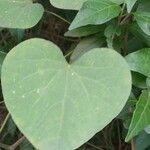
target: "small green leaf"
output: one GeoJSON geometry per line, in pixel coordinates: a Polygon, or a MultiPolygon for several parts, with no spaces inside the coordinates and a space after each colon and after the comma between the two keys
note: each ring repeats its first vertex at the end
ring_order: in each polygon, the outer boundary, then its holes
{"type": "Polygon", "coordinates": [[[66,9],[79,10],[80,9],[82,5],[86,0],[50,0],[50,3],[54,6],[58,8],[66,9]]]}
{"type": "Polygon", "coordinates": [[[137,12],[135,13],[134,14],[135,18],[139,26],[146,34],[150,35],[150,12],[137,12]]]}
{"type": "Polygon", "coordinates": [[[85,2],[77,15],[69,28],[70,30],[87,25],[91,25],[89,24],[95,25],[102,24],[118,16],[121,10],[121,7],[118,5],[108,0],[89,0],[85,2]]]}
{"type": "Polygon", "coordinates": [[[1,70],[3,62],[6,56],[6,53],[5,53],[1,51],[0,52],[0,77],[1,75],[1,70]]]}
{"type": "Polygon", "coordinates": [[[127,5],[127,9],[128,13],[130,13],[137,0],[125,0],[125,2],[127,5]]]}
{"type": "Polygon", "coordinates": [[[66,32],[65,35],[65,36],[74,37],[79,37],[91,35],[96,33],[104,31],[105,26],[101,25],[88,25],[90,26],[86,26],[74,29],[66,32]]]}
{"type": "Polygon", "coordinates": [[[149,125],[144,129],[146,133],[150,134],[150,125],[149,125]]]}
{"type": "Polygon", "coordinates": [[[146,81],[146,77],[145,76],[141,74],[136,72],[132,72],[132,83],[133,85],[142,89],[146,89],[147,88],[146,81]]]}
{"type": "Polygon", "coordinates": [[[136,14],[135,12],[135,17],[137,21],[138,24],[143,31],[150,36],[150,16],[149,18],[150,14],[150,8],[149,10],[150,5],[150,1],[148,0],[141,0],[141,1],[139,0],[139,4],[137,10],[136,14]]]}
{"type": "Polygon", "coordinates": [[[19,28],[23,29],[32,27],[38,23],[41,18],[43,14],[44,9],[43,8],[41,4],[33,3],[32,0],[0,0],[0,25],[1,27],[12,28],[19,28]]]}
{"type": "Polygon", "coordinates": [[[143,32],[143,30],[141,30],[141,28],[135,23],[131,25],[130,28],[129,27],[131,33],[142,42],[146,44],[148,44],[146,45],[150,47],[150,36],[143,32]]]}
{"type": "Polygon", "coordinates": [[[111,23],[113,24],[108,25],[104,32],[104,36],[105,35],[107,39],[106,38],[107,44],[107,46],[110,48],[114,48],[113,43],[114,39],[117,34],[118,37],[121,33],[121,28],[120,30],[119,26],[116,26],[118,25],[111,23]]]}
{"type": "Polygon", "coordinates": [[[97,35],[93,36],[87,37],[81,40],[75,48],[71,56],[70,61],[72,62],[79,58],[80,57],[85,53],[93,49],[93,48],[97,48],[102,47],[102,46],[105,42],[105,38],[100,35],[97,35]]]}
{"type": "Polygon", "coordinates": [[[131,70],[137,72],[138,72],[146,76],[149,76],[150,78],[150,48],[144,48],[146,49],[142,49],[135,52],[131,53],[126,56],[126,59],[129,65],[131,70]]]}
{"type": "Polygon", "coordinates": [[[135,144],[135,150],[149,150],[147,149],[150,145],[150,135],[143,131],[143,132],[140,133],[136,139],[135,144]]]}
{"type": "Polygon", "coordinates": [[[59,48],[51,42],[41,39],[34,38],[23,42],[10,51],[10,52],[5,59],[2,69],[2,85],[3,93],[6,105],[14,120],[18,127],[35,147],[40,150],[73,150],[80,146],[87,141],[99,131],[103,128],[118,115],[125,104],[130,94],[131,88],[131,77],[128,65],[122,56],[113,50],[105,48],[98,48],[88,52],[78,59],[70,64],[68,64],[59,48]]]}
{"type": "MultiPolygon", "coordinates": [[[[86,2],[86,0],[50,0],[50,3],[54,6],[59,8],[66,9],[79,10],[84,2],[86,2]]],[[[117,4],[119,4],[123,3],[124,0],[109,0],[117,4]]]]}
{"type": "Polygon", "coordinates": [[[121,4],[125,1],[123,0],[110,0],[110,1],[120,5],[121,4]]]}
{"type": "Polygon", "coordinates": [[[132,120],[129,128],[128,133],[125,140],[126,142],[130,140],[146,127],[150,124],[150,108],[149,110],[150,106],[150,97],[149,92],[145,90],[146,91],[143,91],[140,97],[138,102],[137,103],[136,108],[133,114],[132,120]]]}

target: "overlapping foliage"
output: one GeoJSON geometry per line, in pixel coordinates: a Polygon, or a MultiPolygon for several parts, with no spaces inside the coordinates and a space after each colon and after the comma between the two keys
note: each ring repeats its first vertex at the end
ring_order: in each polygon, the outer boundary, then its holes
{"type": "MultiPolygon", "coordinates": [[[[72,45],[65,56],[58,47],[53,43],[44,39],[39,38],[35,38],[23,41],[22,39],[25,29],[35,26],[42,18],[43,13],[49,13],[54,15],[68,23],[66,19],[58,15],[43,8],[42,4],[36,3],[29,0],[0,0],[0,27],[4,28],[8,28],[13,36],[17,37],[18,43],[7,55],[8,50],[1,52],[0,54],[2,70],[1,71],[1,81],[4,100],[8,110],[17,126],[36,149],[43,150],[72,150],[77,148],[89,140],[106,126],[114,119],[121,119],[126,135],[125,142],[136,139],[135,146],[140,145],[140,150],[150,147],[150,142],[146,142],[141,145],[139,143],[141,138],[148,139],[150,132],[149,128],[150,122],[150,90],[150,16],[150,5],[149,0],[68,0],[50,0],[50,3],[56,7],[63,9],[70,9],[67,15],[73,18],[68,30],[64,35],[67,38],[78,38],[78,42],[72,45]],[[16,36],[12,29],[19,30],[21,34],[16,36]],[[73,12],[77,13],[74,19],[72,15],[73,12]]],[[[3,128],[2,125],[0,134],[3,128]]]]}

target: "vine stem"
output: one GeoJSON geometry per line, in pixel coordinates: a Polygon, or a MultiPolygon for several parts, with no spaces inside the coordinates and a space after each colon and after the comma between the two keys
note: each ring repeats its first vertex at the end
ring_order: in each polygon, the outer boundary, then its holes
{"type": "Polygon", "coordinates": [[[135,146],[134,139],[132,139],[131,142],[131,150],[135,150],[135,146]]]}
{"type": "Polygon", "coordinates": [[[131,14],[130,13],[126,15],[124,19],[120,22],[120,25],[123,25],[130,16],[131,14]]]}
{"type": "Polygon", "coordinates": [[[10,114],[8,113],[0,129],[0,134],[2,132],[10,116],[10,114]]]}
{"type": "Polygon", "coordinates": [[[10,146],[9,150],[14,150],[25,140],[25,136],[24,136],[20,138],[17,142],[10,146]]]}
{"type": "Polygon", "coordinates": [[[126,8],[126,3],[123,3],[122,9],[118,19],[118,26],[120,24],[122,16],[124,12],[125,6],[126,8]]]}
{"type": "Polygon", "coordinates": [[[2,101],[1,100],[0,105],[4,103],[4,101],[2,101]]]}
{"type": "Polygon", "coordinates": [[[88,145],[94,148],[99,150],[103,150],[103,149],[96,146],[88,142],[87,145],[88,145]]]}
{"type": "Polygon", "coordinates": [[[62,20],[66,23],[70,25],[71,23],[67,20],[55,13],[47,10],[45,10],[45,12],[54,16],[62,20]]]}
{"type": "Polygon", "coordinates": [[[73,50],[71,50],[71,51],[67,53],[64,57],[66,58],[72,54],[73,52],[73,50]]]}
{"type": "Polygon", "coordinates": [[[24,136],[22,137],[18,140],[18,141],[11,145],[10,146],[2,143],[0,143],[0,148],[2,148],[6,150],[14,150],[25,140],[25,136],[24,136]]]}
{"type": "Polygon", "coordinates": [[[8,145],[1,143],[0,144],[0,148],[2,148],[6,150],[10,150],[8,145]]]}

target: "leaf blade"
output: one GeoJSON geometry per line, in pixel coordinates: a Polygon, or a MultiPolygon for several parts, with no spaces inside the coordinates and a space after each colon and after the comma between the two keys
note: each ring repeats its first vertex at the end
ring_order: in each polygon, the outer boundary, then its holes
{"type": "Polygon", "coordinates": [[[125,140],[126,142],[128,141],[135,136],[142,130],[147,126],[150,124],[150,120],[148,116],[149,116],[150,112],[149,110],[150,104],[149,94],[148,91],[144,90],[146,91],[143,91],[140,97],[138,102],[137,103],[136,108],[134,112],[133,116],[128,132],[125,140]]]}
{"type": "Polygon", "coordinates": [[[97,0],[92,0],[94,1],[89,0],[85,2],[79,12],[70,26],[69,29],[70,30],[83,26],[91,24],[94,25],[102,24],[118,16],[121,10],[121,7],[118,5],[110,1],[104,0],[101,1],[97,0]]]}
{"type": "Polygon", "coordinates": [[[41,18],[43,14],[44,10],[43,6],[40,4],[35,3],[33,4],[31,0],[26,0],[22,1],[18,0],[12,1],[8,0],[4,1],[5,0],[0,0],[0,21],[1,19],[0,25],[1,27],[12,28],[19,28],[23,29],[32,27],[38,23],[41,18]]]}

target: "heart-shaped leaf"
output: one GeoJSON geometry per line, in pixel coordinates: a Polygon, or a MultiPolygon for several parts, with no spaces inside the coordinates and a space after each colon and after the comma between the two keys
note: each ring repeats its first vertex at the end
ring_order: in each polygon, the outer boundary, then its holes
{"type": "Polygon", "coordinates": [[[10,51],[3,63],[2,72],[2,85],[3,93],[7,107],[19,128],[36,148],[40,150],[72,150],[78,147],[87,141],[95,134],[106,126],[111,120],[117,116],[127,101],[131,88],[131,77],[128,65],[124,59],[116,51],[109,49],[94,49],[88,52],[71,64],[68,64],[59,48],[50,42],[42,39],[38,39],[34,39],[28,40],[20,44],[10,51]]]}
{"type": "Polygon", "coordinates": [[[0,27],[13,28],[28,28],[32,27],[38,23],[38,22],[41,18],[44,10],[42,5],[40,4],[33,3],[35,4],[33,4],[32,0],[0,0],[0,27]]]}

